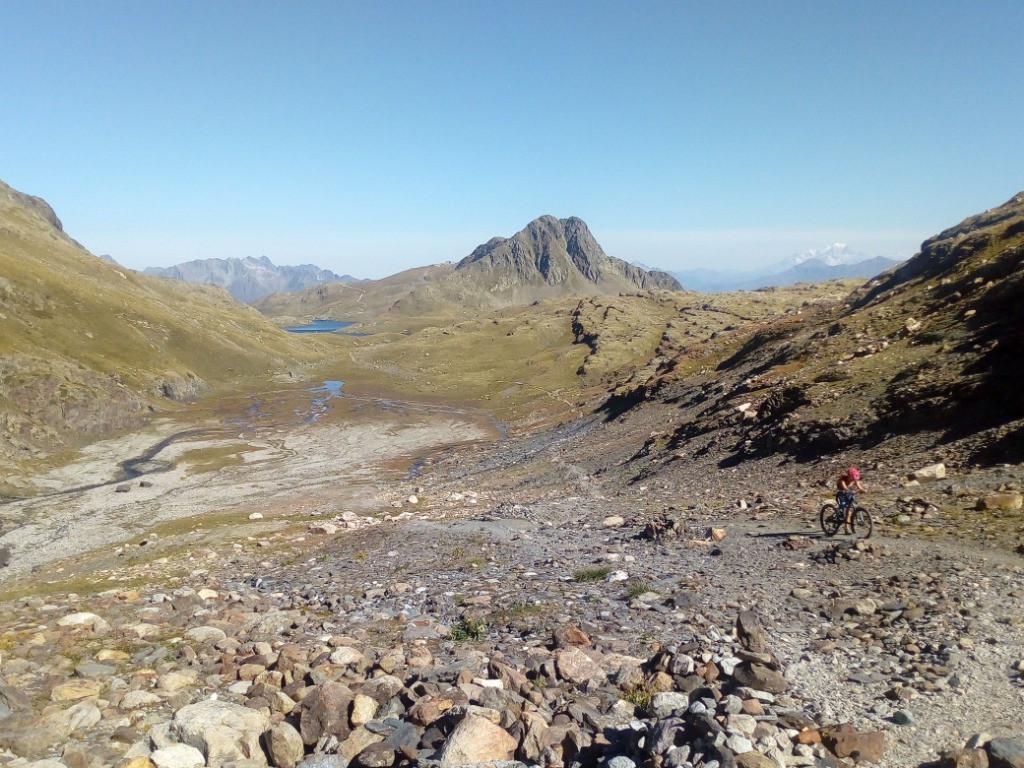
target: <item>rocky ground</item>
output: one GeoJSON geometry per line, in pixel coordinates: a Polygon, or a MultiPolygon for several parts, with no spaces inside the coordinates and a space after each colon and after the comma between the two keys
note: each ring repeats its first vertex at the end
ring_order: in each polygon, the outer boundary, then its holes
{"type": "Polygon", "coordinates": [[[346,766],[430,765],[813,766],[1024,765],[1024,560],[1009,543],[957,535],[967,525],[930,500],[1018,492],[1021,467],[1000,467],[904,487],[897,466],[876,471],[869,501],[880,524],[872,539],[822,537],[816,523],[831,467],[779,467],[756,461],[739,471],[693,460],[639,480],[618,434],[597,422],[578,423],[542,435],[433,453],[414,479],[394,471],[394,457],[380,457],[372,484],[299,485],[217,501],[217,525],[182,526],[160,537],[140,535],[99,545],[89,580],[67,560],[50,560],[5,578],[0,618],[0,766],[32,766],[346,766]]]}

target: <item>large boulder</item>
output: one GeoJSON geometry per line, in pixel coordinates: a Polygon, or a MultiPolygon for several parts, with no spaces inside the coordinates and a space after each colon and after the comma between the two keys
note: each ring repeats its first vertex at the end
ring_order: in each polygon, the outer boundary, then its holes
{"type": "Polygon", "coordinates": [[[298,731],[291,725],[285,722],[280,722],[273,725],[266,737],[266,742],[271,764],[279,768],[294,768],[304,757],[304,744],[298,731]]]}
{"type": "Polygon", "coordinates": [[[262,712],[232,703],[212,700],[186,706],[176,712],[172,721],[154,728],[150,736],[154,749],[168,747],[174,744],[186,744],[199,750],[210,768],[241,760],[251,761],[263,765],[267,764],[266,756],[260,744],[261,739],[270,727],[270,719],[262,712]]]}
{"type": "Polygon", "coordinates": [[[1018,738],[992,738],[985,747],[988,752],[991,768],[1024,768],[1024,739],[1018,738]]]}
{"type": "Polygon", "coordinates": [[[354,695],[350,688],[339,682],[327,681],[318,686],[316,690],[302,701],[302,710],[300,718],[300,732],[305,745],[314,745],[322,736],[335,736],[341,741],[345,740],[350,733],[348,711],[354,695]]]}

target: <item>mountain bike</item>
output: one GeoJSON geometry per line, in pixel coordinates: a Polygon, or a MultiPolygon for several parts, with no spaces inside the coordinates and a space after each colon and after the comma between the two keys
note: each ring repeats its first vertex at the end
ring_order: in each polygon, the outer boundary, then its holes
{"type": "Polygon", "coordinates": [[[855,535],[859,535],[866,539],[870,537],[873,530],[873,522],[870,512],[864,508],[856,505],[856,498],[852,492],[848,492],[845,496],[837,499],[837,503],[826,503],[820,510],[820,524],[825,535],[830,537],[836,535],[846,523],[847,510],[852,507],[851,522],[851,530],[855,535]]]}

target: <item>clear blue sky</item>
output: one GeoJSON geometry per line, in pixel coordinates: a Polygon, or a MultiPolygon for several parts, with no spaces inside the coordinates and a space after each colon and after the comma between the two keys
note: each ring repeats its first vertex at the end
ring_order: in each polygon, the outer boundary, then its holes
{"type": "Polygon", "coordinates": [[[870,254],[912,255],[923,238],[1024,190],[1024,71],[1021,66],[1022,2],[471,2],[133,2],[2,2],[0,12],[0,180],[50,201],[70,234],[92,250],[138,268],[210,257],[266,255],[279,264],[313,263],[358,276],[381,276],[412,266],[460,258],[492,235],[511,235],[538,215],[581,216],[611,255],[669,268],[754,266],[839,240],[870,254]]]}

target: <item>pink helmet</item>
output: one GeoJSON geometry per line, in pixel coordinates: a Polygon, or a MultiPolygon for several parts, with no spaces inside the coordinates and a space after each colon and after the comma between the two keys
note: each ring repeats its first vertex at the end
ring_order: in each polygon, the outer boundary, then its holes
{"type": "Polygon", "coordinates": [[[859,481],[861,476],[859,470],[855,467],[850,466],[847,472],[848,476],[854,481],[859,481]]]}

